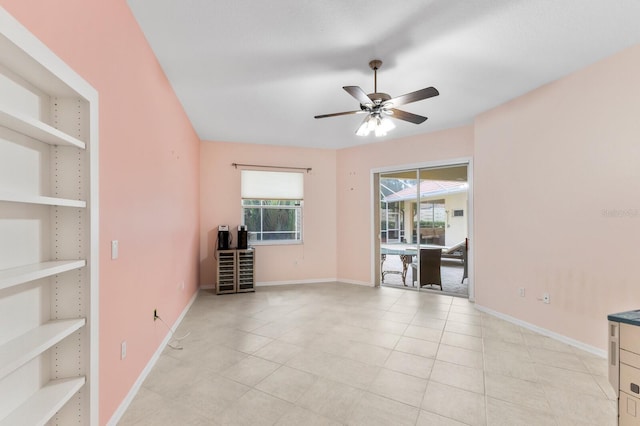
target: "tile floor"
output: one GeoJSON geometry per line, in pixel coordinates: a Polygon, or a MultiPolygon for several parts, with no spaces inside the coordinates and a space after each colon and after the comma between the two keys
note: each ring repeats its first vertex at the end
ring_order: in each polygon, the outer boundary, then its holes
{"type": "Polygon", "coordinates": [[[183,350],[166,349],[121,420],[120,425],[412,425],[422,426],[485,425],[594,425],[616,425],[615,395],[607,380],[607,365],[605,360],[478,311],[466,299],[390,288],[373,288],[335,283],[258,288],[256,293],[218,296],[203,290],[175,334],[192,333],[182,341],[183,350]]]}

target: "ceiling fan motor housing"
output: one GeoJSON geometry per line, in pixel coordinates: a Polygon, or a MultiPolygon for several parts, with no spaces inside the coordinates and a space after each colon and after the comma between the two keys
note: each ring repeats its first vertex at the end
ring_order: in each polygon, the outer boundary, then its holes
{"type": "Polygon", "coordinates": [[[381,103],[383,102],[391,99],[390,95],[389,95],[385,93],[377,92],[379,93],[371,93],[367,95],[372,101],[380,101],[377,103],[381,103]]]}

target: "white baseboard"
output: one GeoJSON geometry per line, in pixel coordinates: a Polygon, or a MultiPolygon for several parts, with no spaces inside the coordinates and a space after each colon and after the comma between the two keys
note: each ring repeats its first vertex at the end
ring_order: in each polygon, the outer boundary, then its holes
{"type": "MultiPolygon", "coordinates": [[[[115,426],[124,414],[138,392],[142,384],[149,374],[161,355],[166,346],[169,342],[172,336],[171,333],[167,333],[167,335],[149,361],[128,393],[110,419],[107,423],[108,426],[115,426]]],[[[171,327],[175,331],[181,322],[198,296],[199,292],[196,291],[180,315],[171,327]]]]}
{"type": "Polygon", "coordinates": [[[338,280],[335,278],[323,278],[321,279],[317,279],[295,280],[279,281],[257,282],[255,284],[256,287],[265,286],[292,285],[297,284],[309,284],[322,283],[335,282],[338,280]]]}
{"type": "Polygon", "coordinates": [[[341,283],[352,284],[357,285],[370,287],[374,287],[374,286],[371,282],[354,280],[344,279],[338,279],[337,281],[341,283]]]}
{"type": "MultiPolygon", "coordinates": [[[[328,283],[333,282],[373,287],[373,286],[370,282],[362,281],[350,280],[334,278],[325,278],[321,279],[292,280],[280,281],[276,281],[256,282],[255,287],[273,286],[288,285],[303,284],[307,284],[328,283]]],[[[216,289],[215,285],[201,285],[200,288],[202,290],[214,290],[216,289]]]]}
{"type": "Polygon", "coordinates": [[[477,304],[474,306],[481,311],[499,318],[527,329],[557,340],[603,358],[607,358],[607,351],[592,346],[560,334],[510,316],[477,304]]]}

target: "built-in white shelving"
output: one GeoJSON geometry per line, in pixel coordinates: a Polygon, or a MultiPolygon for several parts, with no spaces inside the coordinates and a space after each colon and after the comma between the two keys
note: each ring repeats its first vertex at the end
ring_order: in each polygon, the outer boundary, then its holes
{"type": "Polygon", "coordinates": [[[32,281],[52,276],[83,267],[86,265],[86,260],[61,260],[57,261],[52,261],[44,262],[18,267],[2,270],[0,270],[0,290],[32,281]]]}
{"type": "Polygon", "coordinates": [[[41,388],[19,407],[8,416],[0,421],[0,426],[31,425],[44,425],[65,405],[74,394],[78,392],[86,382],[85,376],[81,377],[53,380],[41,388]]]}
{"type": "Polygon", "coordinates": [[[52,346],[58,343],[78,329],[85,325],[86,320],[82,317],[81,319],[59,320],[51,321],[33,329],[22,335],[15,338],[0,346],[0,379],[23,365],[48,349],[52,346]]]}
{"type": "Polygon", "coordinates": [[[6,108],[0,107],[0,126],[8,128],[14,131],[25,135],[45,143],[53,145],[61,145],[72,146],[83,149],[85,148],[85,143],[72,136],[65,133],[47,124],[16,112],[7,110],[6,108]]]}
{"type": "Polygon", "coordinates": [[[34,204],[47,205],[63,207],[69,207],[86,208],[86,201],[82,200],[75,200],[35,195],[27,194],[8,194],[0,193],[0,201],[21,203],[34,204]]]}
{"type": "Polygon", "coordinates": [[[98,303],[98,93],[93,88],[0,6],[0,111],[0,426],[59,424],[98,425],[97,359],[98,325],[97,309],[98,303]]]}

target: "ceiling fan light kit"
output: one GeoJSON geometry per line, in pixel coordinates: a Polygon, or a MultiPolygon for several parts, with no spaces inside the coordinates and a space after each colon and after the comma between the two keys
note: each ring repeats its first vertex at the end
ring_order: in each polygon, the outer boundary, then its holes
{"type": "Polygon", "coordinates": [[[433,87],[430,87],[393,98],[388,94],[377,91],[377,70],[383,65],[381,60],[376,59],[369,62],[369,66],[374,72],[374,93],[367,94],[358,86],[344,86],[343,89],[360,102],[360,110],[318,115],[313,118],[318,119],[346,115],[366,113],[367,115],[356,131],[356,135],[361,136],[367,136],[373,131],[376,137],[386,136],[387,132],[395,128],[395,125],[389,117],[406,121],[416,124],[419,124],[427,120],[427,117],[422,116],[396,109],[396,106],[402,105],[422,100],[439,95],[438,90],[433,87]]]}
{"type": "Polygon", "coordinates": [[[355,135],[362,136],[366,136],[370,134],[368,133],[374,132],[376,137],[386,136],[387,132],[388,132],[396,127],[394,123],[389,118],[378,115],[368,115],[363,121],[357,130],[355,135]]]}

